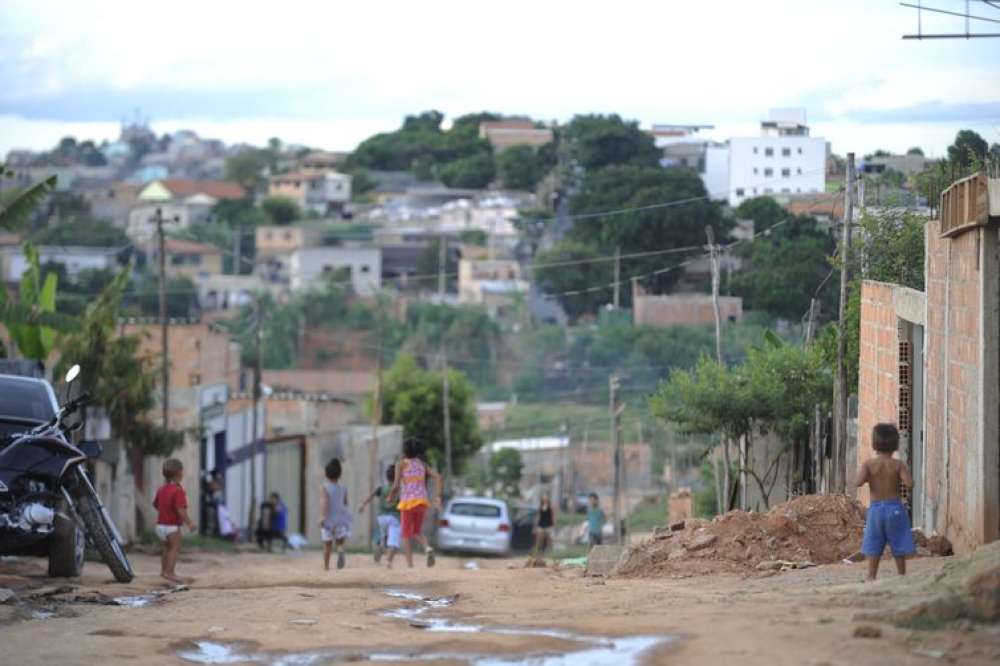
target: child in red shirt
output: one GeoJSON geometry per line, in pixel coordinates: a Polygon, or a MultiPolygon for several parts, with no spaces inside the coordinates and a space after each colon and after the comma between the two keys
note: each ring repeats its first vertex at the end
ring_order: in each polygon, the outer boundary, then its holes
{"type": "Polygon", "coordinates": [[[168,581],[178,584],[186,582],[176,576],[175,569],[181,546],[181,525],[186,525],[192,533],[195,528],[187,513],[187,501],[186,494],[180,483],[183,477],[183,465],[178,459],[169,459],[163,462],[162,471],[166,483],[157,490],[153,505],[158,511],[156,530],[157,536],[165,543],[162,555],[161,576],[168,581]]]}

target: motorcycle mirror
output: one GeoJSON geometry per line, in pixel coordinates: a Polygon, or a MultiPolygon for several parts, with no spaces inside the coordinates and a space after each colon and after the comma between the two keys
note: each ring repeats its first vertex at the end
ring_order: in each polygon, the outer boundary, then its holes
{"type": "Polygon", "coordinates": [[[72,383],[79,375],[81,370],[79,364],[74,364],[67,372],[65,376],[65,383],[68,384],[72,383]]]}

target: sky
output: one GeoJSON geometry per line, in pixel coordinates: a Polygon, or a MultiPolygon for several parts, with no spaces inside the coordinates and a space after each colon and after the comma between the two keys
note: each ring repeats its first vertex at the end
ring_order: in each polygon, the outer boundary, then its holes
{"type": "MultiPolygon", "coordinates": [[[[349,150],[369,135],[398,128],[404,115],[437,108],[450,117],[486,110],[564,122],[577,113],[618,113],[647,127],[654,123],[711,123],[713,138],[756,135],[769,107],[806,107],[813,135],[826,137],[835,152],[863,154],[881,148],[900,152],[918,144],[930,155],[942,155],[958,129],[973,128],[991,142],[1000,142],[1000,39],[903,41],[901,35],[917,31],[917,13],[889,0],[766,0],[566,2],[559,0],[493,3],[461,1],[388,2],[178,0],[165,4],[129,0],[0,0],[0,156],[12,148],[48,149],[63,136],[114,140],[123,118],[148,118],[157,133],[189,128],[206,137],[261,145],[270,137],[326,149],[349,150]]],[[[924,14],[923,31],[963,32],[962,19],[924,14]]],[[[973,1],[973,13],[1000,20],[1000,9],[973,1]]],[[[962,11],[964,0],[928,0],[923,4],[962,11]]],[[[995,32],[999,25],[981,22],[972,29],[995,32]]]]}

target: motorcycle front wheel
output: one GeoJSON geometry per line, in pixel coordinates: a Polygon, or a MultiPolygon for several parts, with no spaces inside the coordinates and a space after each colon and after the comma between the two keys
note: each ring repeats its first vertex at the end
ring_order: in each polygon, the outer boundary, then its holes
{"type": "Polygon", "coordinates": [[[121,543],[116,537],[114,529],[107,525],[103,512],[97,502],[85,493],[78,501],[79,512],[87,528],[88,536],[117,581],[123,583],[128,583],[135,577],[121,543]]]}

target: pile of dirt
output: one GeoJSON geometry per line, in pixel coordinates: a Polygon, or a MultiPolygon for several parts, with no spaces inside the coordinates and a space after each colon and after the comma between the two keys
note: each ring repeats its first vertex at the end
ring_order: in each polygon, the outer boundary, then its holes
{"type": "Polygon", "coordinates": [[[763,572],[838,562],[858,552],[864,527],[864,509],[859,503],[844,495],[806,495],[777,506],[765,513],[733,511],[709,521],[692,519],[656,531],[652,539],[626,550],[614,571],[616,575],[643,577],[682,574],[763,572]]]}

